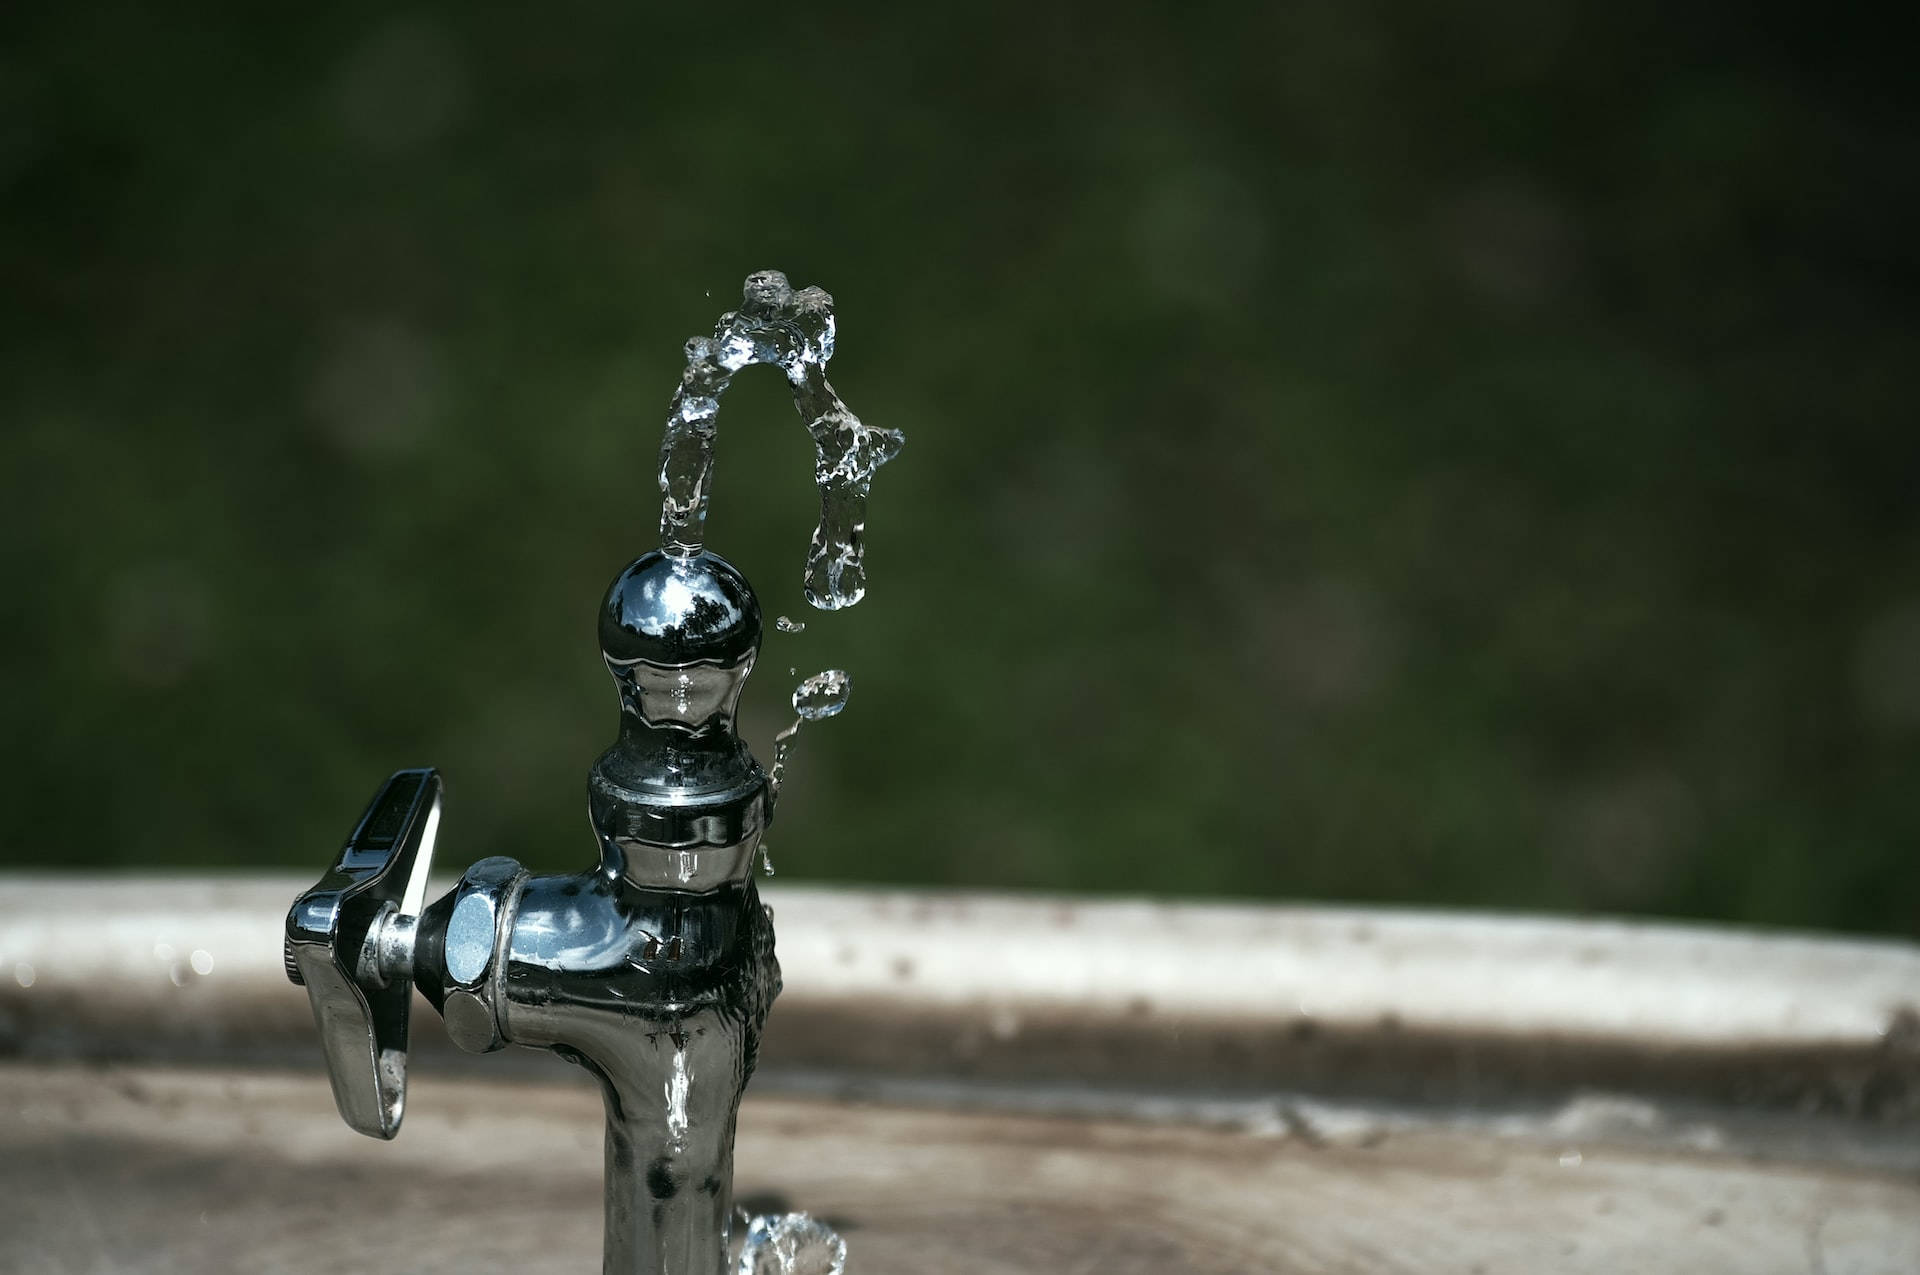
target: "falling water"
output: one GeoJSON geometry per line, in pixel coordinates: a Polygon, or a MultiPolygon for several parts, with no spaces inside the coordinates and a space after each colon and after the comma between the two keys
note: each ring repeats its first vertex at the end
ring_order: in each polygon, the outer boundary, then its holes
{"type": "Polygon", "coordinates": [[[686,344],[687,367],[672,403],[662,445],[659,482],[663,497],[661,524],[662,548],[684,556],[701,551],[710,499],[718,402],[735,372],[754,363],[778,365],[786,375],[798,410],[816,446],[815,477],[821,499],[821,520],[812,537],[804,573],[805,600],[818,609],[833,610],[855,605],[865,595],[864,538],[867,499],[875,472],[898,453],[905,440],[900,431],[866,426],[847,408],[825,377],[825,368],[833,353],[836,329],[832,297],[817,286],[794,291],[782,273],[762,270],[747,277],[739,310],[722,315],[711,337],[695,337],[686,344]]]}

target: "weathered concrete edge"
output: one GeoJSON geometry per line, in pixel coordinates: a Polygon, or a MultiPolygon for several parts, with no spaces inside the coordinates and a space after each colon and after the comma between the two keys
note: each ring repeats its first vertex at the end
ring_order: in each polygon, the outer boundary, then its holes
{"type": "MultiPolygon", "coordinates": [[[[1900,1124],[1920,1120],[1920,948],[1911,944],[1700,926],[1373,909],[1223,905],[769,885],[787,984],[765,1041],[767,1071],[932,1076],[990,1084],[1057,1084],[1233,1094],[1288,1091],[1458,1104],[1543,1099],[1595,1088],[1786,1111],[1824,1111],[1900,1124]]],[[[0,874],[0,1052],[23,1057],[305,1059],[313,1049],[304,998],[284,982],[279,955],[281,915],[305,879],[288,876],[130,878],[0,874]]],[[[423,1007],[417,1030],[423,1050],[437,1052],[437,1022],[423,1007]]]]}

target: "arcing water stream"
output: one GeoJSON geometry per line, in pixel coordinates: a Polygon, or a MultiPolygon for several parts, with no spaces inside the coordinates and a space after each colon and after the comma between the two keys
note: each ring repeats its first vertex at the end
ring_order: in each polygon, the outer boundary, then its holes
{"type": "Polygon", "coordinates": [[[665,551],[689,555],[703,548],[705,523],[710,500],[718,404],[736,371],[753,364],[776,364],[786,375],[798,410],[816,446],[815,479],[821,499],[821,520],[812,537],[805,565],[805,599],[816,608],[832,611],[857,604],[865,594],[864,537],[867,498],[875,472],[898,453],[905,440],[900,431],[867,426],[849,410],[826,379],[826,365],[834,353],[836,329],[832,297],[817,286],[794,291],[782,273],[762,270],[747,277],[741,308],[721,316],[711,337],[695,337],[686,344],[687,368],[672,402],[662,445],[659,482],[663,497],[661,533],[665,551]]]}
{"type": "MultiPolygon", "coordinates": [[[[873,476],[905,443],[900,431],[867,426],[847,408],[825,377],[834,349],[836,327],[831,296],[815,286],[795,291],[780,272],[762,271],[748,276],[740,309],[721,316],[711,337],[697,337],[686,343],[687,367],[672,402],[662,444],[660,467],[662,549],[671,556],[690,557],[702,552],[711,493],[719,400],[737,370],[756,363],[780,366],[815,445],[815,477],[822,515],[809,546],[803,580],[804,597],[815,609],[834,611],[855,605],[865,596],[864,537],[867,501],[873,476]]],[[[840,1275],[846,1264],[846,1242],[803,1212],[750,1218],[738,1260],[737,1275],[840,1275]]],[[[768,781],[771,797],[777,800],[793,740],[804,722],[834,717],[846,707],[851,682],[845,670],[829,669],[802,680],[792,694],[795,722],[777,735],[768,781]]],[[[774,626],[782,634],[800,633],[806,625],[781,615],[774,626]]],[[[667,1082],[671,1124],[674,1090],[667,1082]]],[[[685,1072],[674,1073],[685,1089],[685,1072]]]]}

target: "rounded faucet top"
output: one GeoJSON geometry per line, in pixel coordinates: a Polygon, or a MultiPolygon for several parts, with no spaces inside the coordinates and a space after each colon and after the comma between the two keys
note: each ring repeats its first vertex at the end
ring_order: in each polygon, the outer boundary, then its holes
{"type": "Polygon", "coordinates": [[[757,651],[761,636],[761,617],[757,599],[743,576],[727,560],[707,551],[681,556],[655,550],[632,562],[613,582],[600,609],[598,631],[603,655],[611,666],[629,666],[637,662],[673,667],[705,662],[729,666],[757,651]]]}
{"type": "Polygon", "coordinates": [[[599,612],[599,640],[622,703],[620,738],[594,762],[589,774],[589,815],[602,844],[603,864],[636,882],[697,891],[743,877],[770,812],[767,778],[735,730],[737,702],[760,644],[761,616],[753,591],[737,570],[716,554],[653,551],[634,561],[613,581],[599,612]]]}

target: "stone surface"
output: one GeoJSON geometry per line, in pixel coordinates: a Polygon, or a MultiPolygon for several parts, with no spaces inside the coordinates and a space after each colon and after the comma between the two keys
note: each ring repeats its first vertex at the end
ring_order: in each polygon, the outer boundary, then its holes
{"type": "MultiPolygon", "coordinates": [[[[856,1275],[1368,1275],[1711,1272],[1900,1275],[1920,1269],[1920,1181],[1914,1174],[1732,1155],[1638,1137],[1632,1110],[1598,1111],[1514,1129],[1378,1125],[1362,1136],[1327,1136],[1299,1117],[1255,1130],[750,1097],[741,1117],[737,1187],[749,1210],[808,1209],[847,1236],[856,1275]]],[[[317,1073],[13,1064],[0,1066],[0,1269],[25,1275],[166,1271],[210,1275],[594,1271],[598,1262],[601,1103],[588,1084],[512,1084],[417,1076],[399,1139],[386,1145],[345,1130],[317,1073]]]]}

